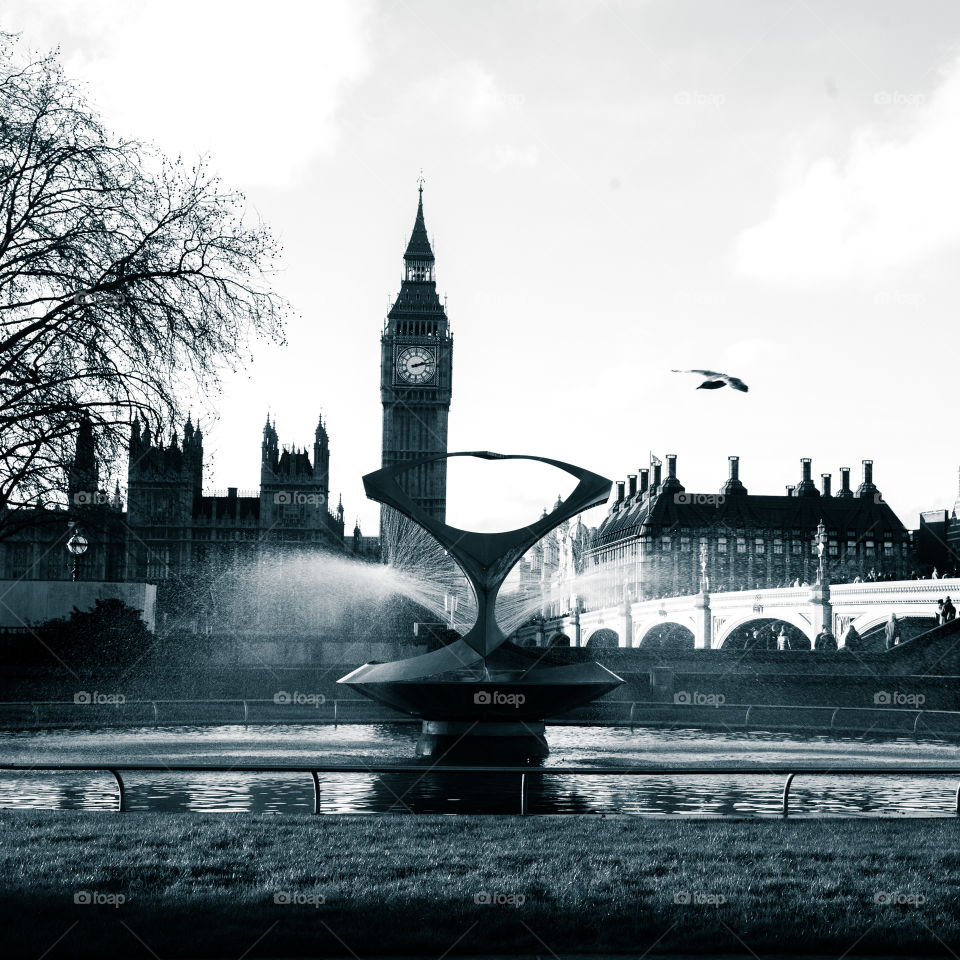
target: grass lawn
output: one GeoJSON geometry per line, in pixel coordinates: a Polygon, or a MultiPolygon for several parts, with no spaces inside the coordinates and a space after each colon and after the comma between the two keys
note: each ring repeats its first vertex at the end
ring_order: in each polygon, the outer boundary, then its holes
{"type": "Polygon", "coordinates": [[[650,953],[869,953],[947,956],[960,950],[960,823],[953,820],[685,821],[640,818],[373,816],[333,817],[2,811],[0,815],[0,953],[5,957],[152,957],[255,957],[494,954],[650,953]]]}

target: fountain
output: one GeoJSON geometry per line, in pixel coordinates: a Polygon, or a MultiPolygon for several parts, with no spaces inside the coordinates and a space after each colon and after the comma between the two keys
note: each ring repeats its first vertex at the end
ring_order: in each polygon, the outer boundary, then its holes
{"type": "Polygon", "coordinates": [[[401,661],[365,664],[339,680],[364,695],[424,721],[416,752],[420,756],[507,762],[544,757],[548,752],[543,721],[596,699],[620,685],[623,680],[597,662],[551,664],[548,651],[525,649],[509,641],[497,622],[495,608],[498,592],[515,563],[545,534],[583,510],[607,501],[611,481],[572,465],[547,458],[480,452],[463,452],[423,458],[372,472],[362,478],[367,496],[398,511],[430,533],[456,562],[469,582],[476,599],[477,620],[464,636],[437,650],[401,661]],[[579,481],[572,493],[549,513],[527,526],[498,533],[477,533],[452,527],[427,514],[401,489],[398,476],[423,464],[458,456],[496,460],[519,459],[550,464],[572,475],[579,481]]]}

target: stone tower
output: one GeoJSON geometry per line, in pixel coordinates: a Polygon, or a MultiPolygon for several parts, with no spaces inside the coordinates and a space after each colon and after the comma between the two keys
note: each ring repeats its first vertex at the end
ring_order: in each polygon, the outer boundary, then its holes
{"type": "MultiPolygon", "coordinates": [[[[384,467],[430,455],[447,453],[447,427],[452,388],[452,337],[444,307],[437,294],[434,269],[435,260],[424,223],[421,180],[417,214],[411,237],[404,255],[404,274],[400,292],[386,319],[381,340],[381,397],[383,408],[382,463],[384,467]]],[[[446,493],[446,461],[439,461],[403,475],[400,480],[403,489],[432,516],[445,521],[446,493]]]]}

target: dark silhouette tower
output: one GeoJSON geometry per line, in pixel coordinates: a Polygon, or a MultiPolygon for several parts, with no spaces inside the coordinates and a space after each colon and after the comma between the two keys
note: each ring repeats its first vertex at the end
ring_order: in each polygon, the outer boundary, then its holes
{"type": "MultiPolygon", "coordinates": [[[[421,179],[416,220],[404,257],[404,273],[400,292],[386,319],[381,340],[381,396],[383,408],[382,467],[429,457],[441,457],[447,453],[447,427],[452,388],[452,337],[444,307],[437,294],[434,269],[435,260],[425,226],[422,201],[423,183],[421,179]]],[[[419,465],[405,474],[399,482],[416,505],[441,522],[445,520],[446,492],[446,459],[439,459],[419,465]]]]}

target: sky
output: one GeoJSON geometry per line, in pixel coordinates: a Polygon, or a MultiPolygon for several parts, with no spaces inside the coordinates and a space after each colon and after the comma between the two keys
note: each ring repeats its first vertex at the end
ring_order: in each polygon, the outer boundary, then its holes
{"type": "MultiPolygon", "coordinates": [[[[269,409],[283,444],[309,446],[321,411],[330,434],[332,496],[342,492],[347,521],[375,534],[379,509],[364,497],[360,477],[380,466],[379,336],[398,283],[423,171],[425,215],[455,341],[449,450],[489,449],[559,458],[620,480],[658,455],[678,454],[678,475],[689,491],[715,492],[726,477],[728,455],[739,455],[742,482],[754,493],[781,493],[801,476],[800,457],[812,457],[814,476],[851,465],[856,484],[864,457],[875,460],[875,482],[906,525],[916,527],[920,510],[951,508],[957,496],[956,395],[960,218],[960,4],[927,0],[696,2],[677,0],[511,2],[284,2],[4,0],[0,23],[38,51],[58,45],[68,74],[84,82],[109,128],[189,157],[202,153],[280,237],[285,250],[275,286],[294,304],[285,347],[254,343],[248,369],[225,380],[215,419],[206,420],[207,489],[258,488],[261,432],[269,409]],[[748,382],[751,392],[696,391],[697,379],[670,370],[702,367],[729,372],[748,382]]],[[[460,460],[451,471],[448,520],[490,529],[527,520],[571,486],[545,468],[492,475],[492,465],[460,460]]]]}

